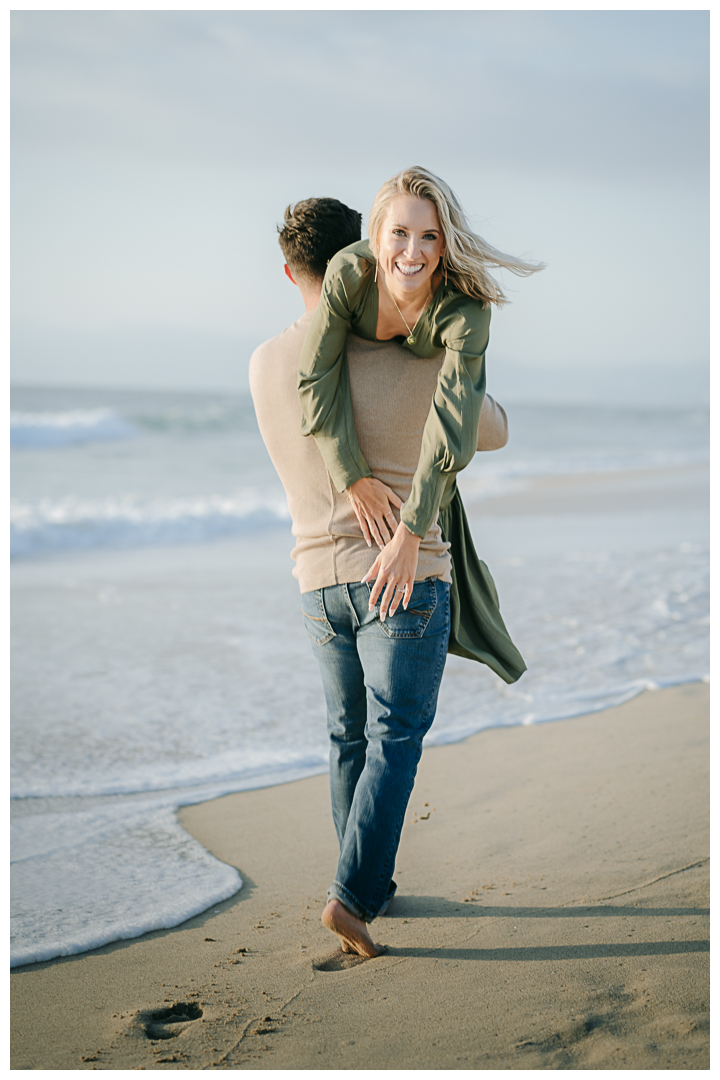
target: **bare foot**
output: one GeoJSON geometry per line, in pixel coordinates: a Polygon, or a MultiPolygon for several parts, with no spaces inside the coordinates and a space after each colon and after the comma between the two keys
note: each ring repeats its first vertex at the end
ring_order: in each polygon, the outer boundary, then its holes
{"type": "Polygon", "coordinates": [[[366,923],[353,915],[341,902],[335,899],[331,899],[326,906],[321,917],[321,921],[326,928],[340,937],[342,952],[351,953],[367,958],[379,956],[386,951],[384,946],[374,944],[368,932],[366,923]]]}

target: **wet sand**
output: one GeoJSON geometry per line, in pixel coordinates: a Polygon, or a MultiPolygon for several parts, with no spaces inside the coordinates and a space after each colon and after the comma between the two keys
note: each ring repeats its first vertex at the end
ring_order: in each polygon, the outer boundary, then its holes
{"type": "Polygon", "coordinates": [[[387,954],[365,963],[344,959],[318,920],[337,858],[326,776],[232,796],[181,810],[181,823],[217,857],[239,868],[245,885],[236,896],[180,926],[84,954],[17,969],[12,974],[12,1067],[22,1069],[573,1069],[707,1069],[709,1065],[708,886],[708,686],[697,683],[643,694],[624,706],[568,721],[483,732],[460,744],[430,749],[423,757],[398,856],[398,895],[386,917],[371,924],[374,937],[389,946],[387,954]]]}

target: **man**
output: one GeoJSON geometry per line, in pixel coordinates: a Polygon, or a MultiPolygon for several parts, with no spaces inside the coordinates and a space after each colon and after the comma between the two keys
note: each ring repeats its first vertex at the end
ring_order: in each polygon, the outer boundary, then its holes
{"type": "MultiPolygon", "coordinates": [[[[396,887],[392,875],[404,816],[422,749],[422,740],[434,718],[449,638],[450,554],[436,521],[421,542],[415,583],[408,607],[382,619],[377,605],[369,609],[371,586],[364,582],[379,550],[357,520],[349,494],[335,490],[313,438],[302,438],[297,372],[303,342],[321,294],[325,266],[338,250],[360,239],[361,216],[334,199],[309,199],[287,208],[279,239],[286,261],[285,274],[300,290],[306,312],[283,333],[259,347],[250,360],[250,385],[261,434],[286,491],[296,544],[292,554],[301,591],[305,626],[320,668],[327,703],[332,814],[341,849],[338,867],[322,917],[323,924],[340,938],[342,949],[369,958],[383,951],[371,938],[366,924],[386,911],[396,887]]],[[[348,335],[348,370],[358,443],[374,475],[367,483],[397,507],[409,494],[441,359],[421,361],[393,341],[372,342],[348,335]]],[[[508,441],[505,411],[486,395],[480,419],[477,449],[498,449],[508,441]]]]}

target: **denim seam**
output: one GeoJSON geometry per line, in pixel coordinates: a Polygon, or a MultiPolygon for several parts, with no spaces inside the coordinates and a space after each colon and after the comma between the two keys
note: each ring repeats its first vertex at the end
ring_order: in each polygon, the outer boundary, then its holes
{"type": "Polygon", "coordinates": [[[348,606],[351,612],[356,629],[360,627],[360,622],[351,598],[348,583],[344,583],[342,587],[345,595],[348,606]]]}
{"type": "MultiPolygon", "coordinates": [[[[380,883],[387,878],[390,864],[396,857],[408,802],[414,786],[416,776],[416,772],[411,779],[405,802],[405,808],[397,826],[393,838],[393,846],[388,849],[380,883]]],[[[376,907],[382,906],[383,898],[376,907]]],[[[377,896],[378,888],[373,896],[377,896]]],[[[387,895],[387,887],[384,894],[387,895]]]]}

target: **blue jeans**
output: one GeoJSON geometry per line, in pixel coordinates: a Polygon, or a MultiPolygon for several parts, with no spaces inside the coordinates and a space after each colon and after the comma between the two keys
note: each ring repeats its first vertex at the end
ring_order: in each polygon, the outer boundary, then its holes
{"type": "Polygon", "coordinates": [[[354,915],[368,922],[375,918],[394,890],[392,878],[404,817],[422,751],[422,742],[434,719],[447,652],[450,626],[449,585],[433,577],[415,582],[409,606],[380,623],[378,604],[371,612],[368,608],[371,585],[360,582],[333,586],[302,595],[304,622],[320,667],[327,704],[327,719],[330,742],[330,785],[333,820],[340,845],[340,856],[336,876],[327,897],[339,899],[354,915]]]}

